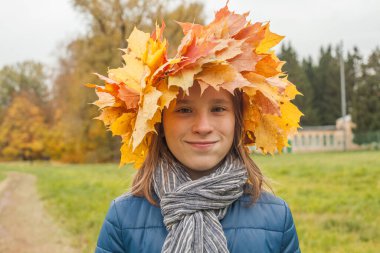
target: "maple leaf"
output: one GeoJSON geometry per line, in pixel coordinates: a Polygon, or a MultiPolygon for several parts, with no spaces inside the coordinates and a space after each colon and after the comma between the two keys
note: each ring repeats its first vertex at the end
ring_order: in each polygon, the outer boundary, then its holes
{"type": "Polygon", "coordinates": [[[264,32],[263,30],[262,23],[258,22],[257,22],[252,25],[249,25],[241,29],[238,33],[231,37],[237,40],[244,40],[247,42],[261,41],[265,36],[265,30],[264,32]],[[259,32],[263,31],[262,33],[259,32]],[[258,37],[256,36],[261,35],[258,37]]]}
{"type": "Polygon", "coordinates": [[[288,84],[281,78],[275,77],[270,77],[265,79],[268,84],[274,87],[277,87],[280,93],[283,93],[285,90],[288,84]]]}
{"type": "Polygon", "coordinates": [[[125,85],[120,85],[118,96],[119,99],[125,102],[126,108],[129,109],[134,109],[138,107],[138,103],[140,99],[140,97],[139,93],[125,85]]]}
{"type": "Polygon", "coordinates": [[[118,84],[118,82],[113,80],[110,78],[104,76],[97,73],[93,73],[97,76],[98,76],[98,78],[104,81],[109,84],[118,84]]]}
{"type": "Polygon", "coordinates": [[[280,107],[277,101],[269,99],[269,98],[263,95],[264,94],[260,92],[262,91],[257,91],[254,97],[255,104],[259,107],[262,113],[264,114],[281,115],[280,107]]]}
{"type": "Polygon", "coordinates": [[[141,91],[140,90],[140,84],[144,71],[144,66],[141,60],[138,60],[135,56],[129,55],[124,55],[123,58],[129,63],[125,66],[120,68],[113,69],[109,69],[108,72],[109,77],[119,83],[123,83],[126,84],[129,88],[133,89],[137,92],[141,91]]]}
{"type": "Polygon", "coordinates": [[[108,108],[104,108],[99,116],[94,118],[95,119],[97,119],[103,121],[106,126],[108,126],[123,114],[123,109],[119,107],[106,107],[108,108]]]}
{"type": "Polygon", "coordinates": [[[173,76],[169,76],[168,81],[168,87],[175,86],[182,88],[187,94],[188,88],[192,86],[194,81],[194,75],[200,72],[202,69],[201,67],[197,65],[192,68],[188,68],[181,70],[174,75],[173,76]]]}
{"type": "Polygon", "coordinates": [[[217,51],[215,55],[218,59],[218,60],[223,61],[234,58],[236,56],[240,54],[242,54],[242,45],[244,42],[245,41],[230,40],[227,42],[227,46],[221,50],[217,51]]]}
{"type": "Polygon", "coordinates": [[[148,40],[147,49],[143,55],[143,62],[148,66],[152,73],[160,66],[166,61],[166,41],[162,42],[151,39],[148,40]]]}
{"type": "Polygon", "coordinates": [[[131,126],[136,117],[136,114],[134,113],[123,113],[122,116],[119,117],[111,124],[110,129],[111,130],[113,135],[123,135],[129,132],[131,132],[131,126]]]}
{"type": "Polygon", "coordinates": [[[277,68],[279,67],[278,62],[274,59],[273,59],[272,55],[268,55],[262,59],[258,62],[257,63],[255,67],[255,72],[259,73],[264,76],[267,77],[272,77],[282,72],[277,68]]]}
{"type": "Polygon", "coordinates": [[[256,66],[257,62],[261,60],[263,57],[253,53],[252,47],[248,44],[244,43],[241,48],[242,53],[238,55],[231,59],[226,60],[239,72],[246,71],[254,71],[256,66]]]}
{"type": "Polygon", "coordinates": [[[163,40],[163,33],[165,29],[166,25],[164,21],[162,19],[161,26],[160,28],[158,24],[157,23],[156,21],[155,28],[156,28],[152,33],[150,37],[154,40],[156,41],[160,41],[163,40]]]}
{"type": "MultiPolygon", "coordinates": [[[[245,110],[243,111],[244,127],[244,131],[248,131],[253,133],[255,130],[257,125],[261,118],[259,109],[255,106],[253,102],[248,95],[243,93],[243,103],[245,110]]],[[[250,135],[252,136],[248,136],[249,140],[246,140],[246,144],[248,143],[252,143],[254,140],[254,136],[250,135]]]]}
{"type": "Polygon", "coordinates": [[[251,84],[248,80],[243,77],[239,72],[235,72],[235,78],[232,80],[228,82],[225,82],[219,86],[222,88],[223,88],[228,91],[233,95],[235,90],[238,89],[248,86],[252,85],[251,84]]]}
{"type": "Polygon", "coordinates": [[[228,64],[205,64],[202,69],[202,71],[195,76],[195,78],[207,83],[215,88],[219,85],[225,82],[229,82],[233,81],[237,73],[235,69],[228,64]]]}
{"type": "Polygon", "coordinates": [[[277,90],[276,87],[270,86],[267,81],[266,78],[260,75],[253,72],[249,72],[249,73],[244,74],[244,78],[245,78],[250,81],[250,85],[246,87],[244,87],[244,91],[251,96],[255,95],[257,90],[259,90],[264,96],[273,101],[279,101],[281,97],[277,94],[277,90]]]}
{"type": "Polygon", "coordinates": [[[273,154],[277,148],[277,142],[278,130],[279,128],[270,120],[269,115],[263,115],[258,123],[254,133],[255,137],[255,145],[259,148],[265,153],[268,153],[273,154]]]}
{"type": "Polygon", "coordinates": [[[99,100],[96,101],[92,103],[97,106],[101,109],[105,108],[106,107],[113,106],[115,103],[115,97],[110,94],[106,92],[100,92],[96,91],[97,96],[98,94],[99,100]]]}
{"type": "Polygon", "coordinates": [[[281,125],[281,128],[285,130],[290,133],[294,133],[296,129],[300,127],[299,122],[300,118],[303,114],[295,105],[288,101],[285,101],[280,104],[280,108],[282,117],[281,117],[277,119],[278,123],[278,125],[281,125]]]}
{"type": "Polygon", "coordinates": [[[158,103],[160,107],[160,108],[162,111],[165,107],[168,108],[171,102],[172,101],[177,98],[178,92],[179,92],[179,88],[176,86],[174,86],[168,87],[166,80],[160,80],[162,81],[158,83],[157,88],[162,94],[160,98],[158,103]]]}
{"type": "Polygon", "coordinates": [[[245,13],[241,15],[230,12],[227,6],[226,4],[226,6],[217,12],[216,11],[215,18],[215,23],[227,22],[228,32],[229,32],[229,36],[233,36],[239,32],[240,30],[244,28],[247,23],[246,19],[249,14],[250,13],[245,13]]]}
{"type": "Polygon", "coordinates": [[[286,79],[288,78],[286,77],[282,79],[282,80],[287,83],[284,93],[285,96],[290,100],[294,99],[296,95],[302,95],[302,93],[301,93],[297,90],[295,85],[286,79]]]}
{"type": "Polygon", "coordinates": [[[135,27],[134,28],[132,32],[127,40],[128,44],[128,47],[126,52],[129,53],[133,54],[136,56],[141,58],[142,56],[146,51],[146,47],[147,43],[150,38],[150,37],[149,33],[145,33],[139,30],[135,27]]]}
{"type": "Polygon", "coordinates": [[[184,34],[186,35],[190,32],[193,32],[196,37],[200,37],[203,31],[203,26],[199,24],[189,23],[185,23],[177,21],[176,21],[181,27],[182,29],[184,34]]]}
{"type": "Polygon", "coordinates": [[[269,28],[269,23],[268,23],[264,26],[265,34],[265,38],[264,38],[256,49],[256,52],[259,53],[266,53],[270,49],[279,43],[284,37],[271,32],[269,28]]]}
{"type": "Polygon", "coordinates": [[[155,132],[154,126],[152,124],[148,124],[148,120],[151,120],[159,108],[158,101],[162,94],[163,93],[153,87],[152,86],[152,90],[144,95],[144,99],[142,105],[141,103],[138,111],[134,130],[132,136],[132,140],[133,140],[132,144],[133,150],[140,144],[147,132],[155,132]]]}

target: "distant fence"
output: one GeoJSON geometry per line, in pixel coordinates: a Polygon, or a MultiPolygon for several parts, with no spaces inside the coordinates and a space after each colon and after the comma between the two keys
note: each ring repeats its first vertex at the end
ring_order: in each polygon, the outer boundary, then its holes
{"type": "Polygon", "coordinates": [[[374,145],[375,148],[380,148],[380,130],[376,131],[374,131],[362,133],[354,133],[354,142],[360,145],[374,145]]]}

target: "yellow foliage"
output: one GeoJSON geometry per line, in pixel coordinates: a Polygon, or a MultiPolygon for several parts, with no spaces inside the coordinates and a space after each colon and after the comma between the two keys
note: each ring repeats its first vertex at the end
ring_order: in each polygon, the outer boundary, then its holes
{"type": "Polygon", "coordinates": [[[48,140],[47,138],[49,133],[48,128],[44,121],[45,121],[42,110],[29,99],[28,94],[19,94],[13,98],[13,101],[6,111],[0,127],[0,154],[7,159],[20,159],[27,160],[40,159],[46,157],[48,152],[46,144],[48,140]]]}
{"type": "Polygon", "coordinates": [[[295,132],[299,126],[299,120],[302,114],[290,101],[299,93],[293,84],[289,82],[281,69],[284,63],[278,59],[272,50],[284,37],[269,31],[269,24],[256,23],[252,24],[247,20],[248,13],[241,15],[233,13],[226,6],[215,14],[215,19],[207,26],[187,23],[180,23],[185,34],[174,59],[166,58],[167,42],[162,38],[163,28],[157,26],[151,36],[135,28],[128,40],[128,48],[124,50],[125,67],[108,70],[108,78],[99,76],[106,84],[106,88],[95,87],[99,96],[99,101],[95,102],[102,112],[98,119],[102,120],[109,127],[113,134],[122,136],[121,164],[134,163],[137,168],[141,165],[147,154],[151,138],[156,132],[156,124],[160,123],[162,110],[175,100],[180,90],[187,94],[190,87],[196,82],[200,84],[202,91],[211,86],[217,89],[223,88],[233,94],[236,88],[244,93],[244,144],[256,146],[265,153],[279,151],[287,145],[287,136],[295,132]]]}

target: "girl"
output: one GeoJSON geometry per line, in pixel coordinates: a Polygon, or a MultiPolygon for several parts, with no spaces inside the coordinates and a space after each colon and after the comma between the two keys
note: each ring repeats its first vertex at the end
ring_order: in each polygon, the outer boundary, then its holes
{"type": "Polygon", "coordinates": [[[267,24],[256,23],[252,25],[246,21],[246,15],[240,15],[230,12],[226,6],[216,13],[215,20],[207,26],[191,24],[181,24],[185,35],[174,59],[166,59],[166,41],[162,41],[162,29],[158,28],[150,36],[135,30],[128,40],[129,45],[124,56],[126,63],[125,67],[109,71],[109,78],[100,76],[106,83],[106,87],[94,86],[100,99],[95,103],[103,110],[100,117],[114,134],[122,135],[122,164],[132,162],[139,168],[133,182],[131,191],[113,201],[100,232],[96,252],[279,252],[300,252],[296,231],[290,210],[285,202],[264,190],[265,180],[260,170],[250,158],[248,145],[255,146],[265,152],[273,153],[276,147],[279,151],[286,145],[287,135],[296,131],[301,113],[289,102],[297,93],[294,85],[288,82],[280,70],[282,64],[269,49],[280,36],[270,32],[267,24]]]}

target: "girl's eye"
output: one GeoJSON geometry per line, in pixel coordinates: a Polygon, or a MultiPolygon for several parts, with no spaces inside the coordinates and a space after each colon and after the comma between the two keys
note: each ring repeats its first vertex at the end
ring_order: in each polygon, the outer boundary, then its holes
{"type": "Polygon", "coordinates": [[[189,108],[180,108],[176,110],[176,112],[181,113],[190,113],[193,111],[189,108]]]}
{"type": "Polygon", "coordinates": [[[222,107],[214,107],[212,110],[212,112],[222,112],[226,111],[226,108],[222,107]]]}

